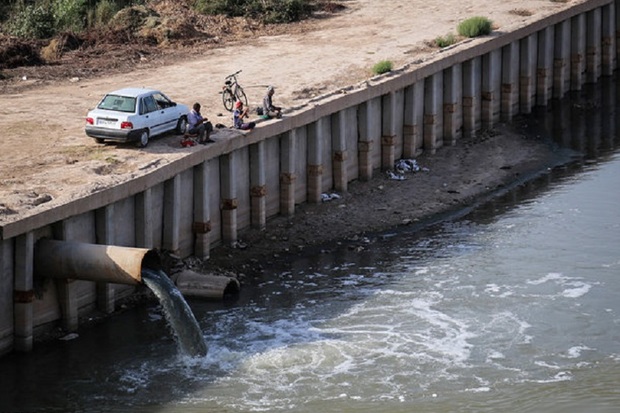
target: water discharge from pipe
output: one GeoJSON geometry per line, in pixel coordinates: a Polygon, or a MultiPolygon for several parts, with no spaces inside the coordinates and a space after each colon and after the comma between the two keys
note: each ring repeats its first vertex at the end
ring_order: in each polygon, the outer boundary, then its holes
{"type": "Polygon", "coordinates": [[[205,356],[207,353],[207,346],[198,323],[192,311],[183,296],[173,283],[166,273],[160,270],[153,270],[146,268],[142,268],[142,281],[157,297],[164,310],[165,317],[176,335],[178,345],[183,353],[193,357],[198,356],[205,356]]]}
{"type": "MultiPolygon", "coordinates": [[[[165,317],[176,335],[181,352],[191,356],[203,356],[207,354],[207,347],[195,316],[179,290],[165,272],[161,270],[161,261],[158,252],[153,250],[67,241],[40,239],[36,245],[34,257],[34,273],[40,277],[48,277],[134,285],[143,283],[156,295],[164,309],[165,317]]],[[[223,296],[227,289],[220,285],[219,296],[223,296]]],[[[238,282],[234,286],[238,291],[238,282]]]]}

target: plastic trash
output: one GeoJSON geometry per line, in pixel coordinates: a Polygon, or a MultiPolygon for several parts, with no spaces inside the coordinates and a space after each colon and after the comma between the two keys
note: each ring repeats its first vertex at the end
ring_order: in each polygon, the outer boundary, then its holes
{"type": "Polygon", "coordinates": [[[387,171],[387,175],[389,179],[393,180],[397,180],[401,181],[406,179],[403,175],[397,174],[392,171],[387,171]]]}
{"type": "Polygon", "coordinates": [[[336,193],[332,193],[330,194],[326,193],[322,193],[321,196],[321,198],[322,202],[326,202],[330,201],[334,199],[339,199],[342,197],[336,193]]]}
{"type": "Polygon", "coordinates": [[[419,166],[419,165],[415,159],[401,159],[395,162],[395,170],[403,173],[408,172],[418,172],[424,169],[419,166]]]}

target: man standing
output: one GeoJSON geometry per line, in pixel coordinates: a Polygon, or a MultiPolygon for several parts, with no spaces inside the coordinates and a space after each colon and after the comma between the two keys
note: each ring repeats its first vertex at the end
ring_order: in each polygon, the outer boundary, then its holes
{"type": "Polygon", "coordinates": [[[214,142],[210,137],[211,132],[213,131],[213,127],[211,123],[207,119],[203,118],[200,112],[201,106],[199,103],[194,103],[192,110],[188,113],[188,128],[187,133],[194,135],[198,135],[198,143],[205,144],[214,142]]]}

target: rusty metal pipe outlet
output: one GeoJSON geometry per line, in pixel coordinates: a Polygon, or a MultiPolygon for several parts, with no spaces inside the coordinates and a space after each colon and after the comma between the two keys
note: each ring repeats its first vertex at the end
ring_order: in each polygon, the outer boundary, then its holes
{"type": "Polygon", "coordinates": [[[141,273],[143,268],[158,270],[162,268],[159,256],[155,250],[84,243],[72,241],[62,241],[46,239],[41,239],[35,244],[34,257],[34,272],[35,276],[69,279],[75,279],[133,285],[142,283],[141,273]]]}

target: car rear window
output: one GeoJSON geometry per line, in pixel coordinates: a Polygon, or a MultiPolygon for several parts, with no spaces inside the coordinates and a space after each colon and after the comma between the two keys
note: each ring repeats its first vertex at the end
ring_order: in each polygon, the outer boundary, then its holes
{"type": "Polygon", "coordinates": [[[97,107],[98,109],[119,111],[122,112],[134,113],[136,105],[136,97],[131,97],[115,95],[106,95],[102,100],[97,107]]]}

